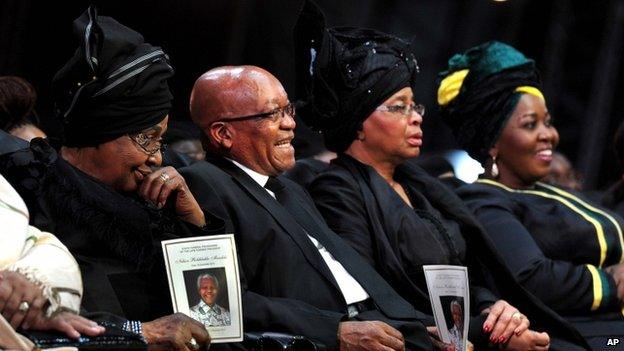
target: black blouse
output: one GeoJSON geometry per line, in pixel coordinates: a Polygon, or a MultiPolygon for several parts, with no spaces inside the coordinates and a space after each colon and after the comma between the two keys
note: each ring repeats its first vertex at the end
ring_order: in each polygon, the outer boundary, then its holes
{"type": "Polygon", "coordinates": [[[622,308],[617,298],[615,284],[611,276],[603,271],[604,267],[623,262],[622,220],[619,216],[590,203],[580,195],[538,181],[532,189],[515,190],[497,182],[484,179],[457,189],[458,193],[473,211],[503,255],[507,263],[523,285],[555,310],[568,314],[580,314],[592,311],[616,311],[622,308]]]}
{"type": "Polygon", "coordinates": [[[421,193],[422,189],[422,184],[410,184],[400,169],[396,175],[398,181],[406,191],[410,200],[412,207],[407,206],[397,193],[388,184],[388,201],[396,207],[396,211],[387,212],[385,222],[398,224],[397,231],[404,235],[397,235],[399,253],[404,267],[410,267],[410,276],[422,289],[426,289],[426,283],[422,266],[432,264],[463,265],[466,260],[466,243],[461,234],[460,228],[457,222],[447,217],[434,207],[421,193]]]}

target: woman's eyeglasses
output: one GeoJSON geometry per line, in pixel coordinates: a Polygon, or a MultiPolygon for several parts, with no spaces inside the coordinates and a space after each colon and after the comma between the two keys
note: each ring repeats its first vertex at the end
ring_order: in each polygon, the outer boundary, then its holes
{"type": "Polygon", "coordinates": [[[155,139],[148,136],[142,132],[138,132],[140,133],[128,134],[128,137],[141,148],[144,152],[150,156],[152,156],[160,151],[165,150],[166,146],[161,139],[155,139]]]}
{"type": "Polygon", "coordinates": [[[412,112],[416,112],[418,114],[422,117],[425,113],[425,106],[422,104],[412,104],[408,105],[393,105],[389,106],[385,105],[381,105],[375,109],[379,111],[384,111],[397,114],[400,114],[406,117],[411,116],[412,112]]]}
{"type": "Polygon", "coordinates": [[[291,103],[289,103],[285,106],[276,108],[276,109],[267,112],[239,117],[229,118],[220,119],[214,122],[232,122],[249,120],[256,119],[266,119],[272,122],[272,123],[276,123],[280,121],[288,115],[293,118],[295,117],[295,106],[291,103]]]}

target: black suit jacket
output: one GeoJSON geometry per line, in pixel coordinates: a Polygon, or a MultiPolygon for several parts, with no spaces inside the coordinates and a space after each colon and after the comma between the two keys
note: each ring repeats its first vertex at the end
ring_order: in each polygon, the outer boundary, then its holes
{"type": "Polygon", "coordinates": [[[284,206],[278,202],[262,187],[233,163],[223,158],[214,158],[205,162],[201,161],[180,170],[202,208],[229,220],[227,227],[235,234],[241,269],[241,281],[243,288],[243,312],[246,331],[272,330],[304,335],[332,349],[338,347],[337,338],[338,324],[346,317],[346,303],[331,273],[317,249],[307,237],[306,232],[318,238],[318,231],[330,239],[326,247],[358,281],[375,301],[381,316],[391,321],[404,321],[412,325],[403,331],[405,336],[416,340],[416,345],[423,349],[430,349],[431,345],[419,320],[426,317],[416,311],[404,300],[353,250],[327,227],[308,194],[295,183],[283,177],[279,178],[285,186],[289,204],[284,206]]]}

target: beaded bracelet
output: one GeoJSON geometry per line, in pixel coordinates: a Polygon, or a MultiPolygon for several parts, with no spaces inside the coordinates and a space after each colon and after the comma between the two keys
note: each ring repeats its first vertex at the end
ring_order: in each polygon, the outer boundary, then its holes
{"type": "Polygon", "coordinates": [[[129,320],[123,323],[122,329],[139,335],[143,338],[142,329],[142,323],[139,321],[129,320]]]}

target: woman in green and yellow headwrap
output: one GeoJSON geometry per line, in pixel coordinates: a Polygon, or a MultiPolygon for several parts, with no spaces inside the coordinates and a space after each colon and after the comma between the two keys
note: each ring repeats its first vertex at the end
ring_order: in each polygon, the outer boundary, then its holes
{"type": "Polygon", "coordinates": [[[442,117],[451,128],[460,143],[470,155],[481,162],[486,170],[484,176],[475,183],[459,188],[458,193],[467,203],[481,222],[519,281],[549,306],[569,319],[596,348],[606,346],[606,336],[599,339],[599,335],[624,336],[624,322],[622,304],[624,297],[624,262],[621,218],[599,207],[576,193],[542,183],[539,180],[548,174],[553,151],[560,139],[540,90],[540,81],[534,62],[510,46],[497,42],[488,42],[449,59],[448,71],[442,72],[438,95],[442,117]]]}

